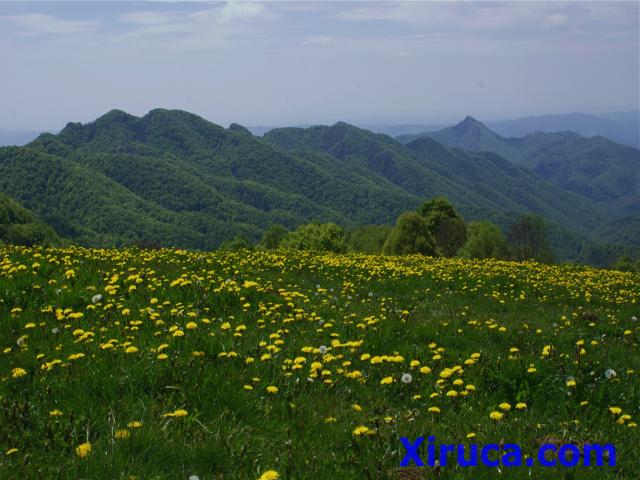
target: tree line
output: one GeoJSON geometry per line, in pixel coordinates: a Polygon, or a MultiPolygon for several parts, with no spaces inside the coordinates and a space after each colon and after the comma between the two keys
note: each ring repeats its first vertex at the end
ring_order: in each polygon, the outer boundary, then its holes
{"type": "Polygon", "coordinates": [[[291,231],[277,223],[267,229],[259,242],[254,246],[246,237],[238,236],[221,244],[221,249],[259,248],[274,249],[281,247],[302,250],[340,252],[355,251],[394,255],[419,254],[430,256],[452,257],[456,256],[478,259],[492,258],[506,260],[551,262],[555,259],[547,238],[547,225],[542,217],[532,214],[524,214],[516,218],[506,234],[495,224],[488,221],[478,221],[467,223],[447,198],[439,196],[426,201],[415,211],[408,211],[401,214],[394,225],[370,225],[347,230],[333,223],[314,222],[302,225],[291,231]]]}

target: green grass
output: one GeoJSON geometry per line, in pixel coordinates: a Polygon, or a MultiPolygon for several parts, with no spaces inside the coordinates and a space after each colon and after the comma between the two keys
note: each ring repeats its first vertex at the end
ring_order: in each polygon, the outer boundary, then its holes
{"type": "Polygon", "coordinates": [[[636,479],[640,476],[639,429],[628,426],[640,418],[640,325],[631,318],[639,315],[640,275],[578,267],[492,261],[254,251],[205,253],[169,250],[8,249],[0,251],[0,478],[175,479],[258,479],[266,470],[276,470],[283,479],[376,479],[393,478],[484,479],[636,479]],[[412,472],[397,470],[404,451],[399,438],[435,435],[438,443],[519,443],[525,453],[533,454],[541,440],[552,437],[564,443],[613,443],[617,449],[617,467],[531,468],[471,469],[453,466],[412,472]],[[499,422],[488,417],[505,401],[512,407],[499,422]],[[92,451],[81,459],[75,447],[90,441],[92,451]],[[355,427],[368,426],[372,435],[354,436],[355,427]],[[457,365],[463,369],[444,379],[440,373],[457,365]],[[179,408],[189,412],[185,417],[164,417],[179,408]],[[373,363],[365,354],[396,360],[373,363]],[[413,374],[409,385],[399,381],[404,371],[413,374]],[[618,372],[614,379],[604,378],[608,367],[618,372]],[[554,346],[549,356],[541,355],[546,344],[554,346]],[[24,369],[25,375],[13,378],[14,368],[24,369]],[[119,430],[127,430],[128,438],[115,438],[119,430]],[[385,386],[379,382],[390,375],[394,382],[385,386]],[[613,406],[623,409],[618,416],[608,411],[613,406]],[[141,428],[126,427],[132,421],[141,421],[141,428]],[[576,387],[565,384],[568,377],[575,377],[576,387]],[[86,356],[69,361],[69,356],[80,352],[86,356]],[[465,365],[474,353],[480,354],[478,360],[465,365]],[[267,393],[267,386],[277,386],[278,393],[267,393]],[[515,410],[518,402],[526,403],[526,410],[515,410]],[[476,389],[461,396],[467,385],[476,389]],[[313,374],[314,361],[323,365],[313,374]],[[419,373],[427,365],[431,373],[419,373]]]}

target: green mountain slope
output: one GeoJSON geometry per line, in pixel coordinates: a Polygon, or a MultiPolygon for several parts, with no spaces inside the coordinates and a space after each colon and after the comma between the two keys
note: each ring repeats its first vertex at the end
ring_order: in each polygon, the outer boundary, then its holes
{"type": "Polygon", "coordinates": [[[596,202],[603,202],[624,212],[629,213],[640,210],[640,151],[631,147],[615,143],[603,137],[585,138],[573,132],[545,133],[539,132],[529,134],[521,138],[504,138],[493,132],[484,125],[471,117],[467,117],[457,125],[437,131],[419,135],[406,135],[398,138],[405,143],[424,136],[430,137],[445,145],[471,151],[487,151],[496,153],[516,164],[526,167],[555,185],[582,195],[596,202]]]}
{"type": "Polygon", "coordinates": [[[31,212],[4,194],[0,193],[0,245],[5,244],[13,244],[30,246],[35,245],[55,245],[60,243],[60,239],[50,227],[36,218],[31,212]]]}
{"type": "Polygon", "coordinates": [[[234,124],[228,130],[187,112],[157,109],[140,118],[115,109],[90,124],[69,123],[58,135],[44,134],[25,147],[0,148],[0,189],[30,208],[61,235],[88,245],[120,245],[138,241],[195,248],[210,248],[239,233],[255,239],[273,222],[292,227],[311,220],[332,221],[349,227],[364,224],[391,224],[400,212],[414,208],[426,198],[441,194],[450,198],[468,219],[491,219],[506,227],[522,212],[539,212],[551,221],[554,243],[563,258],[574,258],[583,242],[594,237],[593,231],[612,217],[610,211],[586,198],[551,185],[535,174],[491,153],[472,153],[446,148],[436,141],[423,138],[405,145],[392,138],[341,123],[331,126],[277,129],[260,138],[252,136],[244,127],[234,124]]]}

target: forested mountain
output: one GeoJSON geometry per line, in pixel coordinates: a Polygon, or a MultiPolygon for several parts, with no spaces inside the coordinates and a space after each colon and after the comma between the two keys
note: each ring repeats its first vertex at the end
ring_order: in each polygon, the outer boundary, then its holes
{"type": "Polygon", "coordinates": [[[494,122],[487,124],[494,131],[505,137],[521,137],[539,131],[547,133],[566,131],[572,131],[586,137],[603,136],[615,142],[640,149],[640,133],[639,112],[637,111],[618,112],[602,115],[594,115],[579,113],[546,115],[494,122]]]}
{"type": "Polygon", "coordinates": [[[640,151],[631,147],[615,143],[601,136],[586,138],[572,132],[545,133],[541,132],[532,133],[520,138],[503,138],[472,117],[467,117],[457,125],[434,132],[412,136],[402,136],[399,140],[407,142],[424,135],[433,138],[445,145],[471,151],[488,151],[496,153],[516,164],[526,167],[550,182],[564,189],[572,191],[599,203],[605,203],[609,208],[620,210],[619,216],[640,211],[640,151]]]}
{"type": "Polygon", "coordinates": [[[593,238],[595,229],[615,218],[605,206],[547,183],[538,175],[513,164],[498,155],[450,149],[431,139],[420,139],[405,145],[390,137],[341,123],[331,126],[275,129],[259,139],[237,123],[226,129],[187,112],[157,109],[140,118],[121,111],[112,111],[89,124],[69,123],[58,135],[44,134],[27,146],[0,148],[0,190],[23,203],[64,237],[84,244],[105,246],[140,242],[208,249],[238,233],[256,239],[269,224],[280,223],[290,228],[310,220],[331,221],[349,227],[365,224],[392,224],[400,212],[417,207],[424,199],[439,195],[446,195],[468,219],[491,219],[506,228],[520,212],[538,212],[550,221],[553,243],[562,258],[575,258],[585,240],[593,238]]]}
{"type": "Polygon", "coordinates": [[[31,246],[32,245],[40,244],[51,245],[57,244],[61,241],[56,234],[49,226],[35,218],[33,214],[18,203],[0,192],[0,245],[7,243],[31,246]]]}

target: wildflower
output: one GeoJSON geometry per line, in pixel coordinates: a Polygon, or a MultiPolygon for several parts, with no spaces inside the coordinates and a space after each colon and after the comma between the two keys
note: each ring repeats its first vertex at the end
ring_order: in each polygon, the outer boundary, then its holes
{"type": "Polygon", "coordinates": [[[381,386],[382,385],[391,384],[393,381],[393,377],[389,376],[384,378],[380,381],[381,386]]]}
{"type": "Polygon", "coordinates": [[[18,452],[19,450],[16,448],[12,448],[8,450],[5,453],[6,456],[9,456],[18,452]]]}
{"type": "Polygon", "coordinates": [[[606,379],[616,378],[617,374],[613,369],[610,368],[605,371],[605,375],[606,379]]]}
{"type": "Polygon", "coordinates": [[[173,412],[171,412],[163,414],[163,417],[184,417],[188,415],[188,413],[186,410],[182,409],[178,409],[173,412]]]}
{"type": "Polygon", "coordinates": [[[129,438],[130,434],[130,431],[126,429],[120,429],[115,431],[114,436],[117,439],[124,439],[129,438]]]}
{"type": "Polygon", "coordinates": [[[428,412],[432,413],[436,413],[437,414],[441,413],[441,412],[440,408],[433,406],[428,408],[428,412]]]}
{"type": "Polygon", "coordinates": [[[197,323],[193,322],[188,322],[185,327],[187,328],[185,329],[191,330],[196,329],[198,327],[197,323]]]}
{"type": "Polygon", "coordinates": [[[515,408],[518,410],[526,410],[527,408],[527,407],[526,403],[522,402],[518,402],[520,403],[517,403],[515,408]]]}
{"type": "Polygon", "coordinates": [[[91,443],[87,442],[85,442],[76,447],[75,451],[78,456],[78,457],[83,458],[87,456],[91,451],[92,447],[91,443]]]}
{"type": "Polygon", "coordinates": [[[131,421],[133,422],[129,422],[127,425],[128,428],[140,428],[142,427],[142,423],[139,421],[131,421]]]}
{"type": "Polygon", "coordinates": [[[130,346],[125,349],[125,353],[129,354],[138,352],[138,348],[134,346],[130,346]]]}
{"type": "Polygon", "coordinates": [[[49,413],[50,416],[62,416],[63,414],[63,412],[62,411],[58,409],[53,409],[55,410],[51,410],[49,413]]]}
{"type": "Polygon", "coordinates": [[[279,390],[278,387],[274,386],[267,386],[266,389],[267,392],[271,394],[274,394],[278,393],[279,390]]]}
{"type": "Polygon", "coordinates": [[[572,377],[567,377],[566,382],[566,386],[570,388],[572,388],[576,387],[576,382],[574,378],[572,377]]]}
{"type": "Polygon", "coordinates": [[[266,471],[260,476],[258,480],[276,480],[280,479],[280,476],[278,472],[274,470],[269,470],[267,471],[266,471]]]}
{"type": "Polygon", "coordinates": [[[502,419],[504,415],[503,413],[496,411],[494,411],[490,413],[490,419],[498,421],[502,419]]]}
{"type": "Polygon", "coordinates": [[[17,367],[12,370],[12,377],[15,378],[19,378],[25,376],[27,373],[25,369],[17,367]]]}
{"type": "Polygon", "coordinates": [[[504,402],[499,405],[499,408],[504,411],[508,411],[511,409],[511,405],[509,403],[505,402],[504,402]]]}
{"type": "Polygon", "coordinates": [[[412,381],[412,375],[408,373],[403,373],[401,377],[401,379],[402,383],[407,384],[411,383],[412,381]]]}
{"type": "Polygon", "coordinates": [[[614,415],[618,415],[622,413],[622,409],[619,407],[609,407],[609,411],[614,415]]]}
{"type": "Polygon", "coordinates": [[[369,428],[365,426],[362,425],[355,428],[352,433],[355,436],[371,435],[375,432],[369,428]]]}

